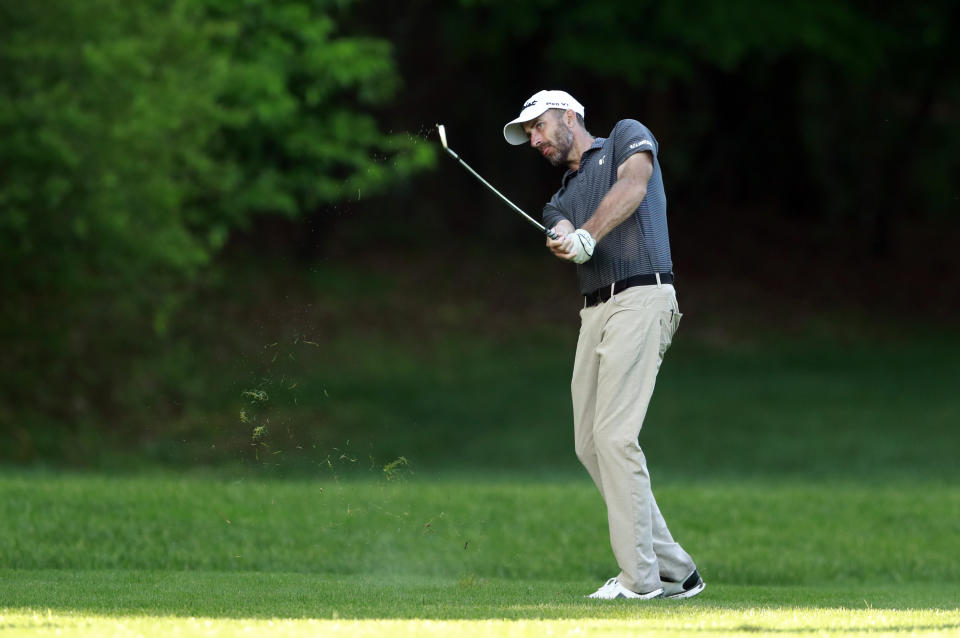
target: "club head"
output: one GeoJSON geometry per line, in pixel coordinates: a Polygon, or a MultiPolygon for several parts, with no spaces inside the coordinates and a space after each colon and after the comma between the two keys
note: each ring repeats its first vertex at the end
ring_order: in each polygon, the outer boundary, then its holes
{"type": "Polygon", "coordinates": [[[448,148],[447,142],[444,125],[440,124],[437,124],[437,127],[441,143],[444,149],[447,150],[448,148]]]}

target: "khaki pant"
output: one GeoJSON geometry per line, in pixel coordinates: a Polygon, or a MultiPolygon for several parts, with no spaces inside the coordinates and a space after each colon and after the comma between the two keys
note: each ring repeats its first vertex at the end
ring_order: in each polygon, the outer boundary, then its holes
{"type": "Polygon", "coordinates": [[[581,311],[581,326],[571,386],[573,402],[576,453],[597,486],[606,504],[611,545],[621,572],[618,578],[623,586],[638,593],[646,593],[661,587],[661,576],[672,581],[680,581],[689,575],[695,567],[692,559],[672,537],[653,496],[645,457],[637,441],[654,388],[657,374],[681,318],[673,285],[635,286],[616,295],[606,302],[581,311]]]}

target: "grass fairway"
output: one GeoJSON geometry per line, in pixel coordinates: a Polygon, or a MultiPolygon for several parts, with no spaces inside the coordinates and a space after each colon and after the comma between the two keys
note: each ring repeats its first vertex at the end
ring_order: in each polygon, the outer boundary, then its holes
{"type": "MultiPolygon", "coordinates": [[[[446,610],[467,608],[467,618],[431,617],[431,605],[422,605],[423,616],[411,619],[385,612],[378,617],[341,617],[314,613],[307,616],[240,616],[227,612],[219,615],[94,613],[29,610],[0,610],[0,630],[6,635],[152,636],[223,636],[246,635],[316,636],[520,636],[575,635],[673,636],[696,635],[723,636],[765,635],[792,636],[826,635],[915,636],[954,636],[960,627],[958,610],[881,608],[859,600],[846,607],[835,603],[846,600],[843,589],[826,587],[811,589],[728,587],[709,600],[691,601],[679,606],[662,601],[639,606],[628,603],[541,602],[543,596],[568,599],[576,596],[561,584],[545,584],[493,582],[465,592],[455,582],[426,584],[402,579],[379,586],[369,584],[360,590],[385,606],[393,604],[398,610],[409,609],[413,600],[429,595],[439,600],[446,610]],[[773,598],[797,600],[792,604],[751,605],[742,601],[773,598]],[[817,600],[830,599],[829,605],[818,605],[817,600]]],[[[357,598],[357,587],[308,577],[300,577],[270,578],[265,585],[279,588],[266,594],[264,602],[314,586],[319,595],[346,601],[357,598]]],[[[208,586],[255,585],[257,577],[249,574],[234,578],[208,574],[203,576],[189,575],[184,579],[187,592],[202,596],[208,586]]],[[[945,596],[934,592],[932,586],[922,586],[924,603],[945,596]]],[[[890,587],[864,593],[880,598],[897,595],[890,587]]],[[[140,586],[152,582],[135,579],[140,586]]]]}
{"type": "Polygon", "coordinates": [[[960,521],[943,513],[960,511],[960,487],[934,481],[877,485],[751,481],[666,483],[657,492],[677,537],[694,552],[709,587],[692,601],[616,602],[587,601],[581,597],[613,573],[602,508],[592,486],[583,480],[473,479],[331,481],[229,481],[198,477],[110,477],[17,473],[0,476],[0,633],[6,635],[168,636],[173,635],[520,635],[783,635],[955,635],[960,629],[958,542],[960,521]]]}
{"type": "Polygon", "coordinates": [[[960,628],[960,487],[956,426],[960,419],[960,343],[955,336],[899,341],[794,340],[737,344],[681,341],[669,357],[640,441],[649,455],[656,496],[675,536],[694,555],[708,587],[691,601],[593,601],[582,598],[615,573],[601,499],[573,458],[566,393],[570,365],[567,337],[463,339],[411,347],[379,340],[322,350],[309,344],[279,355],[264,348],[267,363],[248,381],[233,379],[174,423],[159,423],[143,457],[132,457],[127,471],[84,473],[0,469],[0,635],[158,636],[275,635],[285,636],[594,635],[957,636],[960,628]],[[250,436],[269,421],[268,437],[250,436]],[[227,455],[234,466],[215,465],[227,455]]]}

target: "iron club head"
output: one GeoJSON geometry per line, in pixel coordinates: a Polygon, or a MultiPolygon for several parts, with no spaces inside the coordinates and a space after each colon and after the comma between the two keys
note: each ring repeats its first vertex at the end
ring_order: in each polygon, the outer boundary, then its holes
{"type": "Polygon", "coordinates": [[[440,124],[437,124],[437,127],[440,139],[442,145],[445,150],[448,148],[444,125],[440,124]]]}

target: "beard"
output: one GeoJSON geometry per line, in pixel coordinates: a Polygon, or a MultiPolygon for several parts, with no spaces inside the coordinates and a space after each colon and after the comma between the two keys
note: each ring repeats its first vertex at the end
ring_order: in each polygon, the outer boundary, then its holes
{"type": "Polygon", "coordinates": [[[566,166],[568,158],[573,147],[573,132],[565,127],[557,128],[557,134],[555,139],[550,140],[550,144],[553,148],[553,152],[548,157],[548,161],[555,167],[561,167],[566,166]]]}

